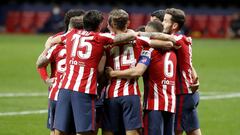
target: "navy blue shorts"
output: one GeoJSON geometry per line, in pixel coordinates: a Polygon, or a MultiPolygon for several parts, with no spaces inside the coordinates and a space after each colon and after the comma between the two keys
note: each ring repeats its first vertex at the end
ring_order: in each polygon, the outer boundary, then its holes
{"type": "Polygon", "coordinates": [[[138,96],[121,96],[123,97],[119,97],[108,99],[105,100],[104,109],[103,129],[103,130],[107,131],[118,132],[123,130],[132,130],[142,128],[143,124],[142,117],[142,112],[141,108],[140,97],[138,96]]]}
{"type": "Polygon", "coordinates": [[[64,89],[60,89],[58,97],[57,107],[56,108],[55,119],[54,128],[67,133],[79,133],[84,132],[95,131],[95,125],[96,127],[95,118],[95,113],[96,115],[95,108],[95,102],[96,96],[94,95],[87,94],[69,90],[64,89]]]}
{"type": "Polygon", "coordinates": [[[176,111],[175,126],[175,130],[184,131],[189,132],[200,128],[199,123],[197,111],[197,107],[199,102],[199,94],[200,93],[196,92],[192,94],[188,94],[178,95],[176,97],[176,111]]]}
{"type": "Polygon", "coordinates": [[[175,114],[170,112],[161,111],[153,110],[145,110],[144,113],[144,135],[174,135],[174,122],[175,114]]]}
{"type": "Polygon", "coordinates": [[[56,101],[49,99],[48,115],[47,122],[47,128],[53,131],[55,129],[53,127],[55,114],[56,106],[57,101],[56,101]]]}

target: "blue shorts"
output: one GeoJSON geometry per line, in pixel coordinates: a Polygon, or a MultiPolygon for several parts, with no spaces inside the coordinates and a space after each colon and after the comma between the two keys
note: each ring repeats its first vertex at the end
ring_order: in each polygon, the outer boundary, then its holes
{"type": "Polygon", "coordinates": [[[174,130],[174,122],[175,114],[170,112],[163,111],[151,110],[145,110],[144,113],[144,135],[175,135],[174,130]]]}
{"type": "Polygon", "coordinates": [[[54,128],[67,133],[79,133],[84,132],[95,131],[95,125],[96,127],[95,118],[95,113],[96,115],[95,108],[95,102],[96,96],[94,95],[87,94],[69,90],[64,89],[60,89],[58,97],[58,100],[56,110],[54,128]]]}
{"type": "Polygon", "coordinates": [[[176,111],[175,126],[175,130],[184,131],[189,132],[200,128],[199,123],[197,111],[197,107],[199,102],[199,94],[200,93],[196,92],[192,94],[188,94],[178,95],[176,97],[176,111]]]}
{"type": "Polygon", "coordinates": [[[123,97],[119,97],[108,99],[105,100],[104,109],[103,129],[103,130],[107,131],[118,132],[123,130],[131,130],[138,129],[143,127],[142,116],[142,112],[141,108],[140,97],[138,96],[121,96],[123,97]]]}
{"type": "Polygon", "coordinates": [[[56,101],[49,99],[48,115],[47,124],[47,128],[51,130],[52,131],[55,129],[53,127],[55,114],[56,106],[57,101],[56,101]]]}

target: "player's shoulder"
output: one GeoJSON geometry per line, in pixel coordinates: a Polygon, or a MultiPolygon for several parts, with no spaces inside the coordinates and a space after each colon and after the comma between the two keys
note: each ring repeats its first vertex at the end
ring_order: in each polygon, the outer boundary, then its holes
{"type": "Polygon", "coordinates": [[[60,36],[58,35],[62,35],[66,32],[61,31],[63,32],[58,32],[58,33],[52,36],[53,37],[60,36]]]}
{"type": "Polygon", "coordinates": [[[189,45],[193,44],[192,43],[192,38],[189,36],[188,36],[181,34],[174,34],[174,37],[177,42],[180,41],[181,41],[186,44],[189,45]]]}

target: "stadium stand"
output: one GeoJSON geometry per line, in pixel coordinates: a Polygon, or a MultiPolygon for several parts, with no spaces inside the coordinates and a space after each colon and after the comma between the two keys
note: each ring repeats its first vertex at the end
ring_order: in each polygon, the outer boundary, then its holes
{"type": "MultiPolygon", "coordinates": [[[[186,13],[186,22],[185,26],[187,33],[194,37],[199,38],[221,38],[228,37],[229,26],[232,18],[232,13],[240,12],[239,8],[229,7],[226,9],[217,7],[215,8],[203,6],[198,6],[197,8],[193,6],[189,6],[185,7],[180,5],[172,6],[173,7],[177,7],[183,9],[186,13]]],[[[51,11],[53,7],[53,5],[46,4],[42,3],[22,3],[18,4],[0,5],[1,9],[0,11],[1,16],[0,19],[0,26],[4,27],[6,32],[12,33],[16,32],[27,33],[35,33],[44,26],[44,23],[48,20],[51,15],[51,11]]],[[[130,28],[135,29],[142,25],[146,24],[149,19],[151,12],[157,9],[163,9],[167,8],[169,3],[165,3],[166,5],[155,6],[147,5],[139,4],[141,5],[133,5],[129,4],[117,6],[107,5],[102,5],[87,3],[86,5],[78,4],[73,4],[66,2],[64,2],[60,5],[64,12],[71,8],[81,8],[85,10],[94,9],[101,10],[104,14],[105,21],[104,19],[103,27],[107,27],[107,22],[108,12],[113,8],[120,7],[128,11],[130,15],[130,28]]],[[[114,4],[115,2],[109,1],[110,4],[114,4]]]]}

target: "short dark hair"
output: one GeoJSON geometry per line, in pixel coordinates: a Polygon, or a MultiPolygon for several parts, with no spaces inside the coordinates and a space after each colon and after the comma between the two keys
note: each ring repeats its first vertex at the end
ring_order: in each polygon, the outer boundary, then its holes
{"type": "MultiPolygon", "coordinates": [[[[77,16],[83,16],[85,13],[85,11],[80,9],[71,9],[65,13],[64,20],[65,28],[65,32],[68,31],[68,28],[71,18],[77,16]]],[[[76,27],[74,27],[74,24],[73,26],[74,28],[83,28],[83,24],[82,23],[80,24],[76,24],[76,27]]]]}
{"type": "Polygon", "coordinates": [[[157,10],[151,13],[152,18],[153,17],[156,17],[157,18],[161,21],[163,21],[165,13],[165,10],[157,10]]]}
{"type": "Polygon", "coordinates": [[[165,14],[170,14],[172,16],[171,20],[176,23],[178,24],[179,28],[180,29],[181,29],[185,22],[185,14],[183,10],[179,9],[171,8],[169,8],[165,10],[165,14]]]}
{"type": "Polygon", "coordinates": [[[85,30],[90,31],[96,31],[99,26],[102,22],[104,18],[103,17],[102,13],[100,11],[96,10],[90,10],[84,15],[83,20],[83,25],[85,26],[83,26],[85,30]]]}
{"type": "Polygon", "coordinates": [[[149,21],[146,26],[149,27],[150,27],[154,29],[158,32],[162,32],[163,30],[163,26],[161,22],[162,21],[154,20],[153,21],[149,21]]]}
{"type": "Polygon", "coordinates": [[[121,9],[116,9],[112,10],[109,14],[108,23],[109,21],[110,26],[113,26],[110,24],[114,23],[115,24],[117,29],[122,30],[124,30],[125,29],[127,24],[129,20],[129,16],[127,12],[125,10],[121,9]]]}

